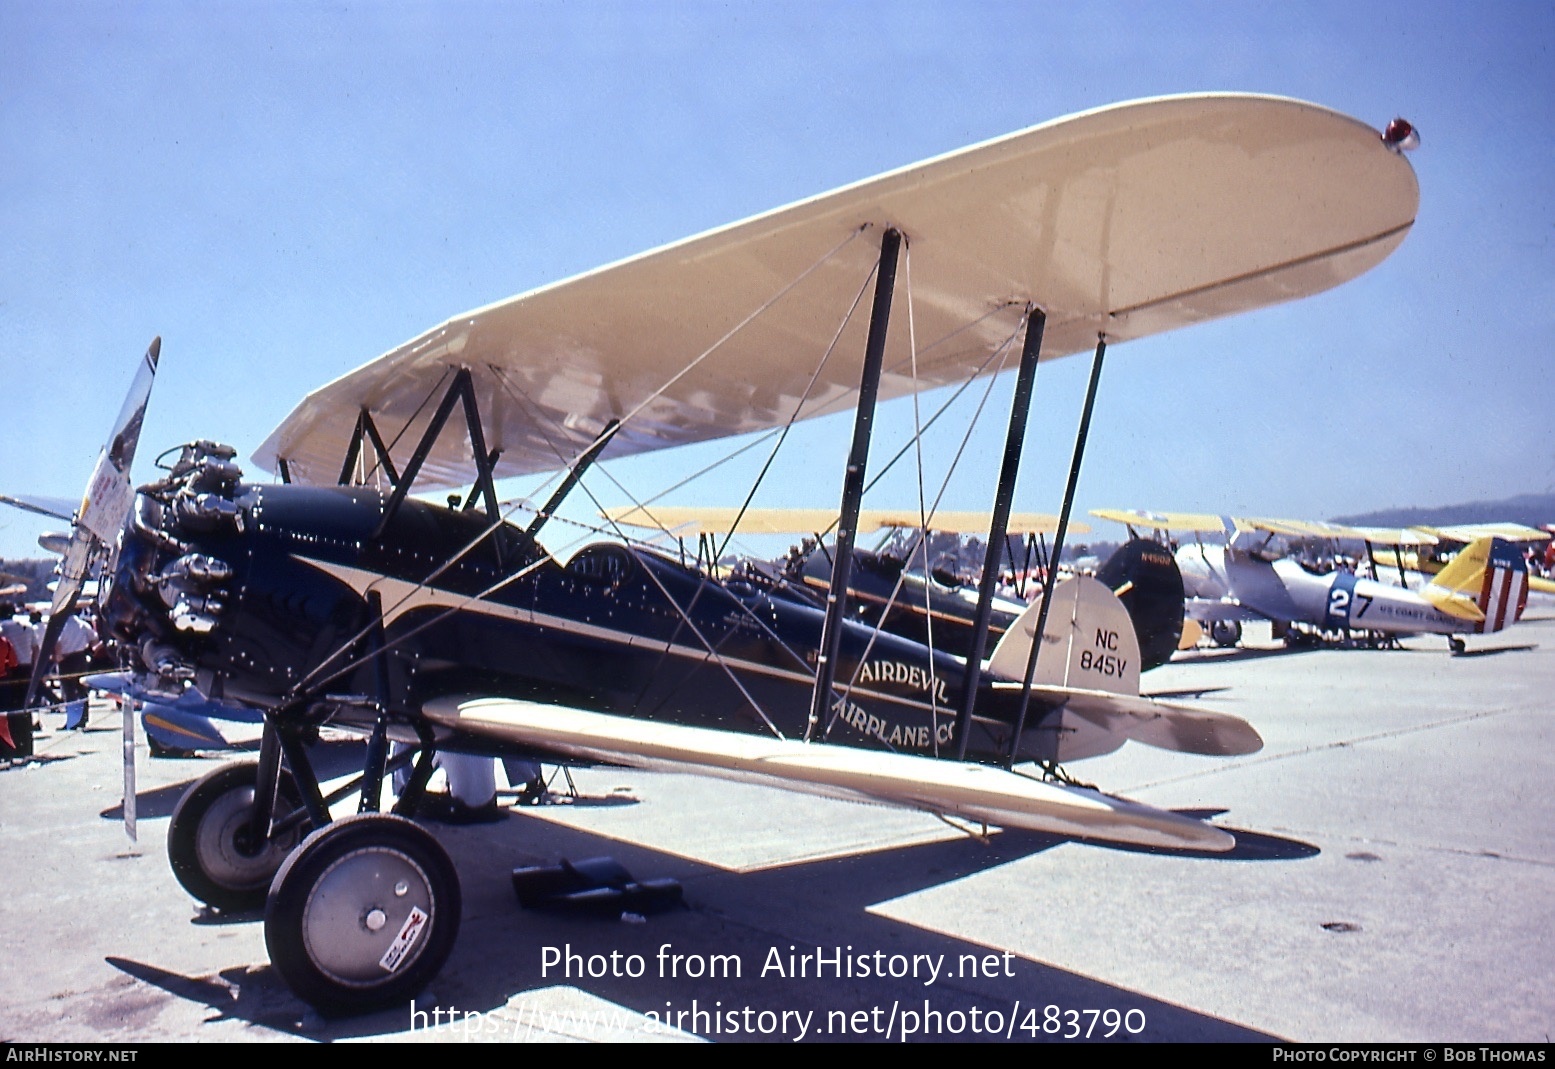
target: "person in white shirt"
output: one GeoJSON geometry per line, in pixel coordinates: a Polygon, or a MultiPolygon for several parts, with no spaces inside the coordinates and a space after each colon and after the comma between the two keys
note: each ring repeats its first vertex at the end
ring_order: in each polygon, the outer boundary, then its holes
{"type": "Polygon", "coordinates": [[[88,722],[88,689],[80,678],[90,671],[93,651],[99,641],[96,631],[79,611],[66,620],[58,637],[54,653],[60,679],[60,696],[66,707],[65,730],[84,730],[88,722]]]}
{"type": "Polygon", "coordinates": [[[36,655],[37,643],[37,633],[32,623],[25,617],[18,615],[16,607],[9,603],[0,602],[0,633],[10,641],[17,657],[19,667],[30,673],[36,655]]]}

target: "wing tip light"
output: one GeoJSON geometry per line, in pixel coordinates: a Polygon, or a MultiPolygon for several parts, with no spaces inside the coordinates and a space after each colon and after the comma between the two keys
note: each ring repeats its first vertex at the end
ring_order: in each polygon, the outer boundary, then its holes
{"type": "Polygon", "coordinates": [[[1399,154],[1416,149],[1421,144],[1418,132],[1411,123],[1401,117],[1396,117],[1388,123],[1381,136],[1384,145],[1392,151],[1399,154]]]}

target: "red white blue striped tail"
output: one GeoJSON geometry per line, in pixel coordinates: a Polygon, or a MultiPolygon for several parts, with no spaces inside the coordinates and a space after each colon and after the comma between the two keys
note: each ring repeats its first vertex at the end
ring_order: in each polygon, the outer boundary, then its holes
{"type": "Polygon", "coordinates": [[[1527,602],[1528,588],[1526,565],[1522,552],[1516,545],[1498,538],[1493,540],[1489,560],[1485,571],[1478,604],[1486,617],[1477,629],[1483,633],[1496,632],[1515,622],[1521,617],[1527,602]]]}

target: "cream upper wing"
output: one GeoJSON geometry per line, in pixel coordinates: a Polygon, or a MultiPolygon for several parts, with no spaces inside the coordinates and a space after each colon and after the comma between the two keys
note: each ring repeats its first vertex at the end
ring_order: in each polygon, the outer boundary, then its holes
{"type": "MultiPolygon", "coordinates": [[[[1282,98],[1221,94],[1151,99],[1087,112],[912,165],[456,317],[306,397],[255,453],[255,462],[274,471],[284,459],[296,481],[327,483],[337,478],[359,411],[370,412],[402,468],[455,368],[471,370],[489,447],[500,450],[498,477],[563,468],[612,420],[627,419],[608,450],[619,456],[767,428],[853,405],[868,315],[847,315],[869,282],[885,227],[905,234],[917,349],[917,379],[910,375],[909,331],[891,329],[880,396],[887,398],[993,371],[988,357],[1016,333],[1029,303],[1047,312],[1044,359],[1090,349],[1102,333],[1113,343],[1317,293],[1370,269],[1401,243],[1416,215],[1419,189],[1411,166],[1368,125],[1319,106],[1282,98]],[[810,387],[815,370],[845,321],[834,355],[810,387]]],[[[446,432],[421,471],[426,489],[468,482],[469,448],[459,432],[446,432]]]]}

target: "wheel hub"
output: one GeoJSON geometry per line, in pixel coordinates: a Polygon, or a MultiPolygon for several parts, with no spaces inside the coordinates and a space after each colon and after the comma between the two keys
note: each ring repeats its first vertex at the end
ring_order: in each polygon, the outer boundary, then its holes
{"type": "Polygon", "coordinates": [[[253,802],[252,788],[229,792],[215,801],[200,820],[196,834],[196,843],[202,866],[209,875],[223,885],[237,890],[267,886],[296,837],[288,837],[286,842],[266,841],[254,847],[248,828],[253,802]]]}
{"type": "Polygon", "coordinates": [[[377,845],[350,852],[329,865],[308,896],[303,916],[303,933],[307,954],[317,968],[333,981],[347,987],[364,987],[379,983],[413,961],[421,951],[426,922],[438,906],[427,873],[406,853],[377,845]]]}

